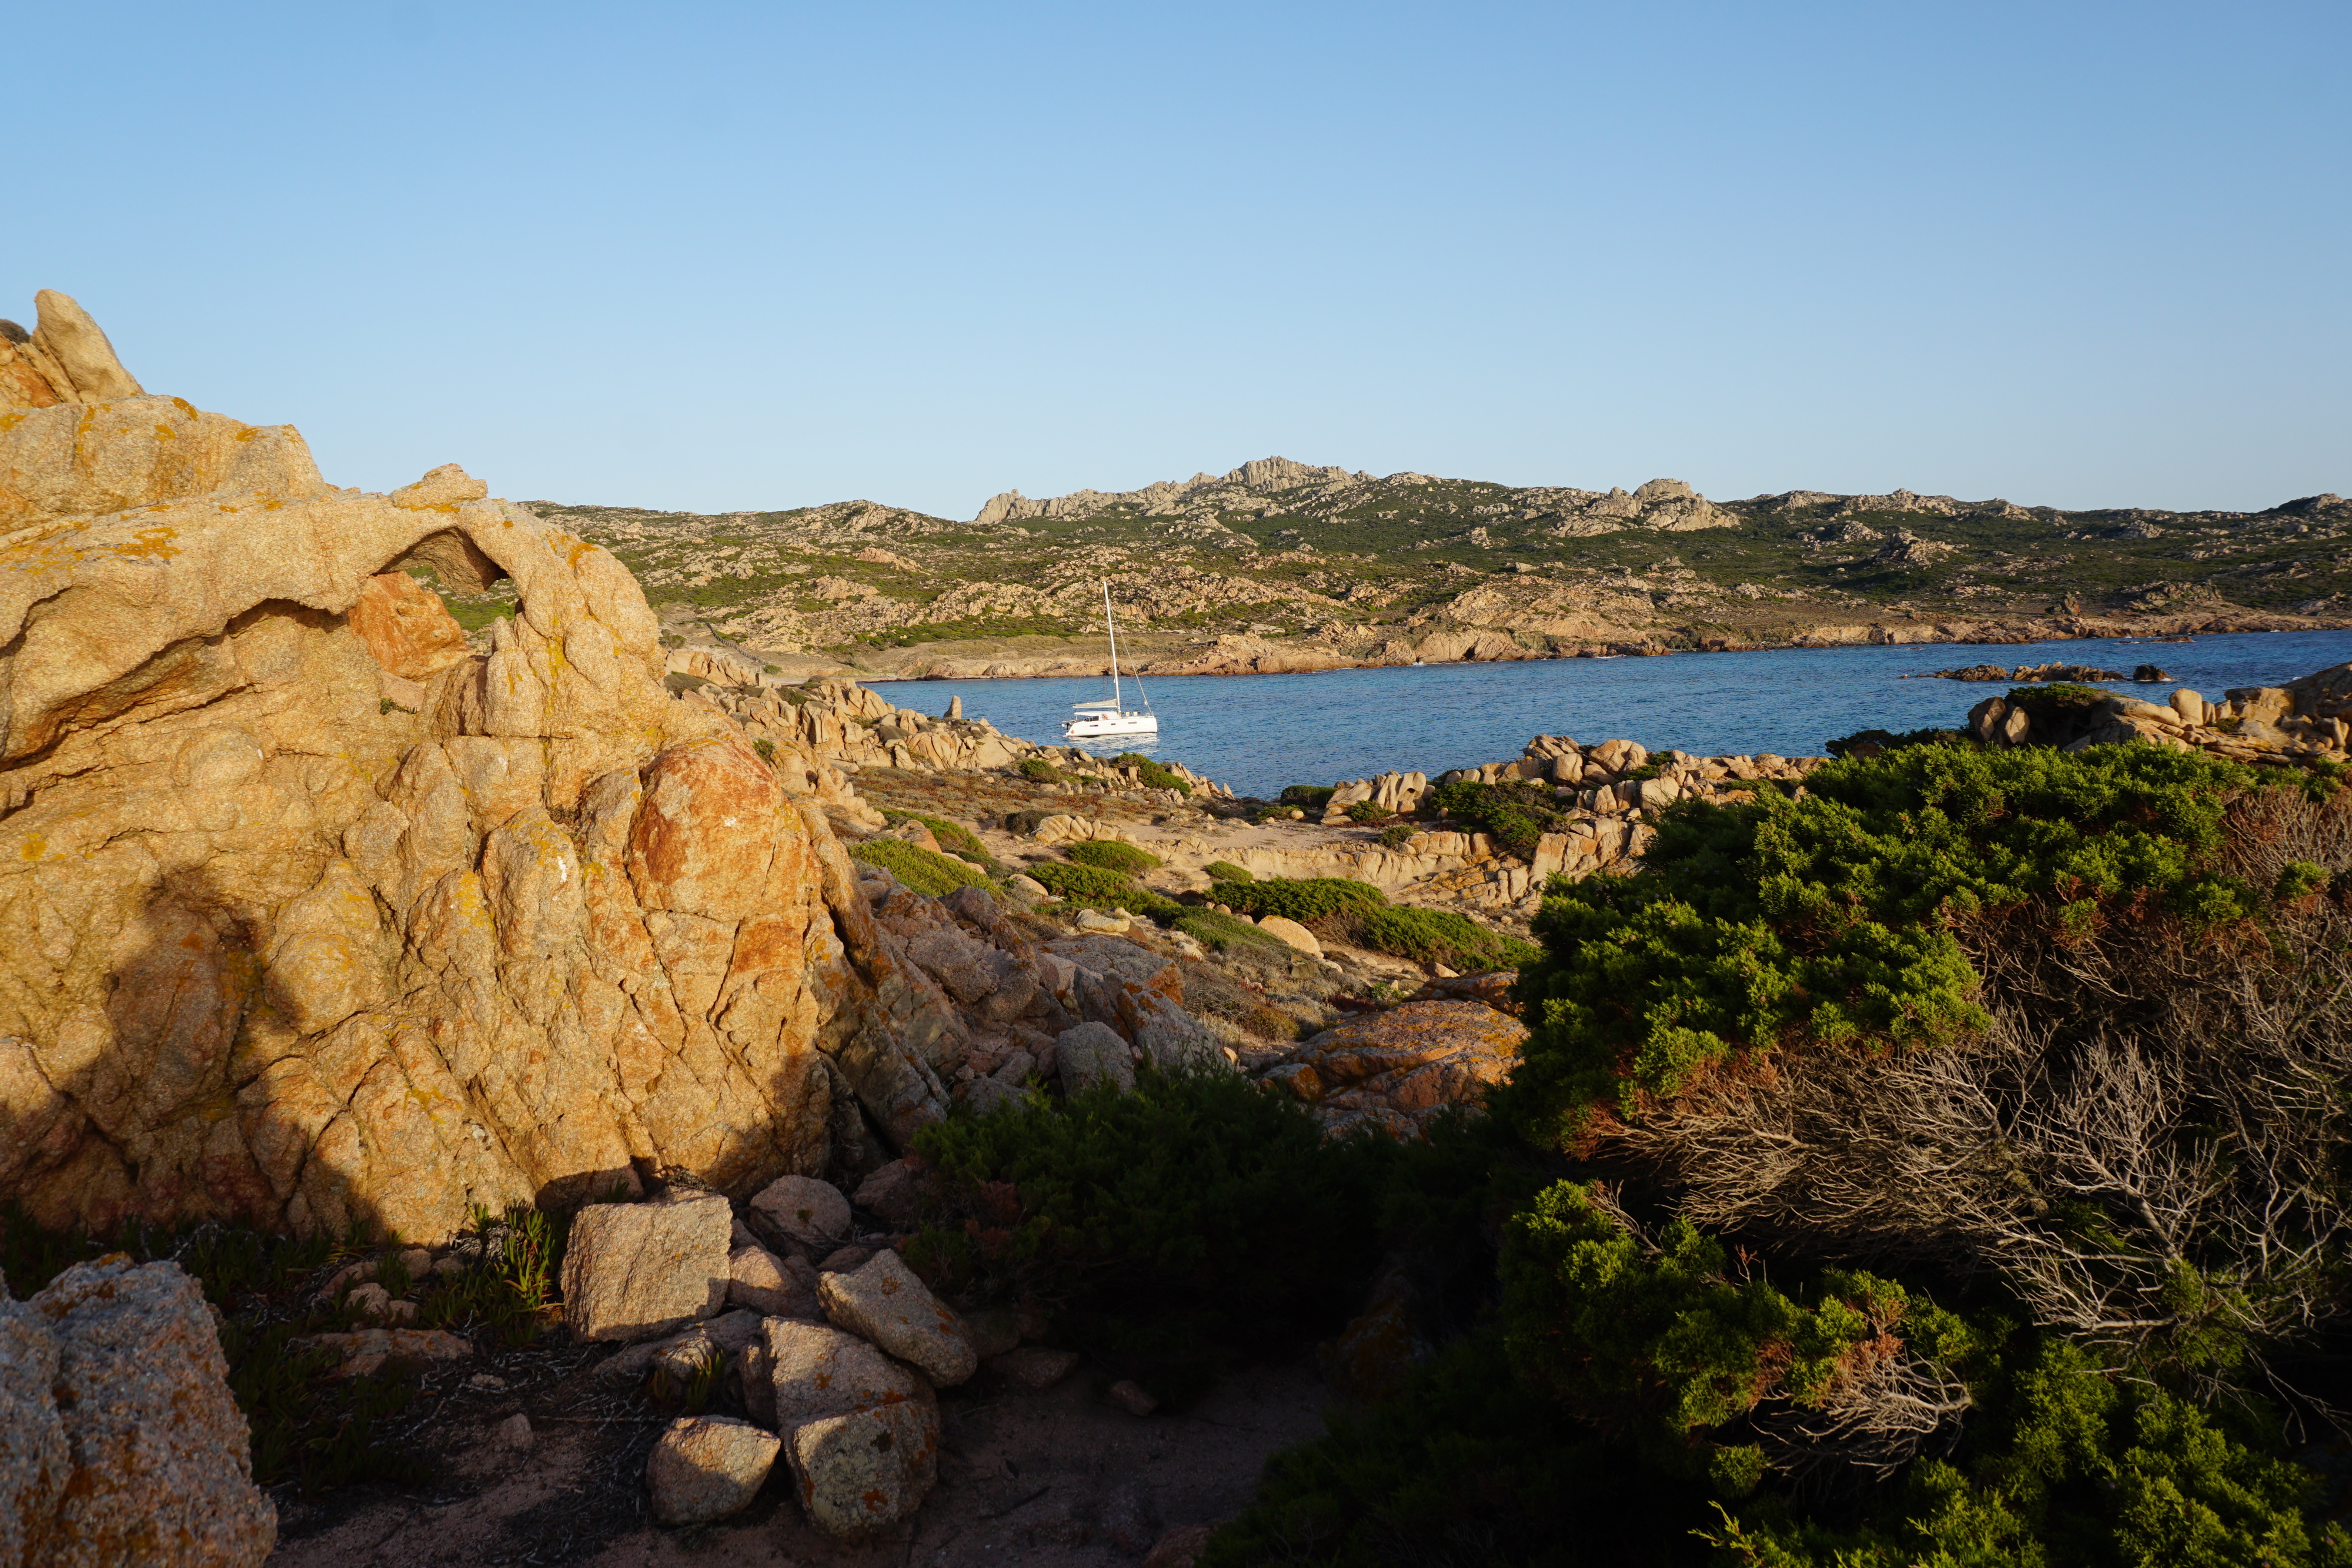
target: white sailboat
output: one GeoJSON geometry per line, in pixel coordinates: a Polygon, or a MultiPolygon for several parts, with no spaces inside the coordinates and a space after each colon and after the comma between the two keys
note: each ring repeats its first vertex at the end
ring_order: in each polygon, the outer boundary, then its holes
{"type": "Polygon", "coordinates": [[[1107,579],[1103,583],[1106,622],[1110,640],[1110,671],[1114,688],[1110,701],[1075,704],[1073,716],[1065,722],[1064,736],[1072,740],[1120,737],[1157,736],[1159,727],[1139,675],[1135,681],[1141,710],[1129,710],[1124,707],[1117,660],[1116,634],[1107,579]]]}

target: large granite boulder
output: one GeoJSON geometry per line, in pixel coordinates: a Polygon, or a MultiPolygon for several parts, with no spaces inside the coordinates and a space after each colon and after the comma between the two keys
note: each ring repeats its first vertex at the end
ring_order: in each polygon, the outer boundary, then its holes
{"type": "Polygon", "coordinates": [[[610,554],[501,500],[450,465],[387,497],[329,486],[292,427],[256,427],[138,389],[88,319],[55,296],[0,372],[0,1192],[55,1228],[232,1216],[308,1233],[363,1224],[429,1242],[458,1230],[472,1206],[635,1195],[641,1171],[679,1167],[737,1197],[788,1173],[816,1174],[870,1123],[898,1144],[946,1112],[932,1042],[958,1021],[953,1001],[878,932],[804,773],[762,758],[717,707],[666,690],[657,626],[630,573],[610,554]],[[460,596],[510,584],[518,602],[477,651],[415,573],[460,596]]]}
{"type": "Polygon", "coordinates": [[[885,1248],[854,1272],[823,1274],[818,1281],[818,1294],[829,1321],[866,1339],[888,1354],[920,1369],[935,1386],[948,1386],[967,1381],[977,1369],[978,1361],[968,1328],[957,1312],[938,1301],[897,1252],[885,1248]]]}
{"type": "Polygon", "coordinates": [[[112,1568],[126,1563],[226,1567],[263,1563],[275,1544],[275,1507],[251,1479],[248,1427],[227,1386],[226,1364],[207,1306],[194,1281],[172,1262],[136,1265],[118,1254],[69,1268],[26,1304],[0,1301],[0,1562],[38,1563],[47,1568],[112,1568]]]}

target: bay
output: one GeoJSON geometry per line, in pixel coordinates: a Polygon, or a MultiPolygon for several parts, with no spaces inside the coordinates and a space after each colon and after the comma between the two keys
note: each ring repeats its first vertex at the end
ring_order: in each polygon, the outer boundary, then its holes
{"type": "MultiPolygon", "coordinates": [[[[1969,706],[2008,686],[1913,678],[1943,667],[2080,663],[2127,673],[2139,663],[2158,664],[2179,684],[2218,700],[2225,687],[2274,685],[2352,658],[2352,630],[2205,636],[2185,644],[2109,638],[1986,647],[1942,644],[1428,665],[1297,674],[1167,677],[1145,683],[1162,730],[1155,741],[1093,744],[1100,755],[1133,750],[1183,763],[1243,794],[1270,797],[1290,783],[1327,784],[1392,769],[1429,773],[1517,757],[1535,734],[1568,735],[1585,744],[1616,737],[1698,754],[1819,755],[1829,739],[1873,727],[1896,731],[1960,724],[1969,706]]],[[[966,714],[1030,741],[1057,746],[1072,704],[1108,696],[1105,678],[888,683],[880,687],[898,705],[937,713],[960,695],[966,714]]],[[[2103,683],[2159,703],[2173,686],[2103,683]]]]}

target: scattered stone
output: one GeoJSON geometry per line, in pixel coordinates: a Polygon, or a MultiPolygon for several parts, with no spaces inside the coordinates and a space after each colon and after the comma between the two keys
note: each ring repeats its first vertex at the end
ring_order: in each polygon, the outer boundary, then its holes
{"type": "Polygon", "coordinates": [[[852,1271],[865,1265],[874,1255],[875,1249],[868,1245],[854,1244],[840,1248],[830,1253],[817,1265],[820,1279],[828,1274],[852,1271]]]}
{"type": "Polygon", "coordinates": [[[990,1370],[1020,1386],[1037,1391],[1054,1387],[1068,1376],[1081,1360],[1077,1353],[1038,1346],[1021,1346],[992,1357],[986,1364],[990,1370]]]}
{"type": "Polygon", "coordinates": [[[1129,1556],[1141,1556],[1152,1548],[1162,1532],[1162,1521],[1150,1492],[1140,1481],[1129,1480],[1115,1488],[1106,1498],[1098,1518],[1105,1538],[1118,1550],[1129,1556]]]}
{"type": "Polygon", "coordinates": [[[2141,664],[2135,667],[2131,678],[2136,683],[2147,684],[2170,683],[2174,678],[2157,665],[2148,664],[2141,664]]]}
{"type": "Polygon", "coordinates": [[[970,1379],[978,1366],[969,1331],[959,1314],[940,1301],[895,1250],[884,1249],[856,1271],[829,1273],[820,1277],[818,1291],[827,1317],[837,1325],[865,1337],[886,1352],[921,1369],[936,1386],[952,1386],[970,1379]]]}
{"type": "Polygon", "coordinates": [[[536,1435],[526,1414],[518,1412],[498,1424],[493,1429],[495,1438],[501,1446],[517,1450],[528,1450],[532,1445],[536,1435]]]}
{"type": "Polygon", "coordinates": [[[911,1402],[935,1404],[934,1393],[912,1369],[890,1359],[864,1339],[828,1325],[788,1320],[770,1320],[763,1325],[765,1359],[772,1385],[776,1429],[788,1432],[806,1423],[852,1412],[911,1402]]]}
{"type": "MultiPolygon", "coordinates": [[[[277,1519],[273,1503],[251,1480],[248,1425],[232,1396],[215,1324],[197,1283],[173,1262],[133,1264],[121,1253],[68,1268],[21,1309],[10,1305],[11,1339],[38,1361],[36,1338],[47,1337],[55,1355],[54,1379],[33,1396],[35,1429],[22,1437],[37,1464],[55,1456],[37,1410],[45,1402],[61,1426],[70,1464],[40,1532],[37,1562],[78,1568],[135,1563],[258,1565],[276,1544],[277,1519]]],[[[8,1477],[18,1493],[44,1494],[43,1476],[8,1477]]]]}
{"type": "Polygon", "coordinates": [[[367,1282],[354,1287],[343,1297],[344,1304],[356,1314],[366,1319],[381,1320],[384,1318],[391,1304],[390,1292],[382,1283],[367,1282]]]}
{"type": "Polygon", "coordinates": [[[1058,1074],[1065,1095],[1076,1096],[1101,1082],[1111,1082],[1123,1093],[1134,1088],[1134,1056],[1129,1042],[1105,1023],[1091,1020],[1063,1031],[1055,1040],[1055,1051],[1058,1074]]]}
{"type": "Polygon", "coordinates": [[[800,1257],[782,1259],[755,1244],[738,1248],[729,1255],[729,1304],[774,1317],[815,1317],[823,1315],[816,1293],[817,1270],[800,1257]]]}
{"type": "Polygon", "coordinates": [[[834,1185],[813,1177],[788,1175],[769,1185],[749,1202],[747,1218],[753,1230],[767,1235],[778,1247],[796,1242],[820,1252],[839,1243],[852,1229],[851,1204],[834,1185]]]}
{"type": "Polygon", "coordinates": [[[509,1386],[505,1379],[486,1372],[474,1375],[467,1379],[467,1386],[477,1390],[488,1392],[498,1392],[505,1390],[509,1386]]]}
{"type": "Polygon", "coordinates": [[[1041,900],[1049,898],[1053,895],[1043,883],[1025,874],[1017,874],[1009,880],[1012,890],[1026,898],[1041,900]]]}
{"type": "Polygon", "coordinates": [[[1014,1350],[1022,1342],[1019,1315],[1014,1309],[1002,1306],[982,1309],[965,1314],[964,1319],[975,1355],[983,1362],[1014,1350]]]}
{"type": "Polygon", "coordinates": [[[1151,1415],[1159,1406],[1159,1401],[1133,1380],[1121,1380],[1111,1385],[1106,1391],[1106,1396],[1111,1404],[1135,1416],[1143,1417],[1151,1415]]]}
{"type": "Polygon", "coordinates": [[[1193,1524],[1176,1527],[1166,1531],[1144,1557],[1142,1568],[1192,1568],[1198,1557],[1203,1552],[1217,1526],[1207,1524],[1193,1524]]]}
{"type": "Polygon", "coordinates": [[[418,1366],[472,1358],[473,1344],[464,1337],[442,1330],[377,1329],[310,1335],[292,1342],[297,1347],[334,1350],[342,1358],[335,1375],[341,1377],[366,1376],[389,1367],[418,1366]]]}
{"type": "Polygon", "coordinates": [[[1258,929],[1276,937],[1294,949],[1318,958],[1324,955],[1318,938],[1306,926],[1286,917],[1269,915],[1257,921],[1258,929]]]}
{"type": "Polygon", "coordinates": [[[657,1368],[690,1375],[691,1368],[713,1354],[736,1355],[761,1341],[764,1319],[759,1312],[744,1309],[726,1312],[665,1340],[630,1344],[597,1365],[598,1377],[614,1381],[643,1376],[657,1368]]]}
{"type": "Polygon", "coordinates": [[[910,1226],[919,1216],[923,1199],[923,1168],[920,1160],[911,1155],[880,1166],[861,1181],[853,1198],[855,1205],[892,1226],[910,1226]]]}
{"type": "Polygon", "coordinates": [[[655,1514],[662,1522],[674,1525],[705,1524],[731,1516],[749,1504],[765,1483],[783,1446],[780,1437],[749,1422],[725,1416],[684,1416],[673,1422],[657,1441],[648,1460],[646,1472],[655,1514]]]}
{"type": "Polygon", "coordinates": [[[894,1405],[809,1422],[792,1430],[788,1452],[802,1504],[813,1524],[830,1534],[855,1538],[898,1522],[918,1508],[936,1482],[939,1421],[937,1409],[926,1401],[894,1405]]]}
{"type": "Polygon", "coordinates": [[[1132,920],[1117,913],[1106,913],[1082,908],[1077,914],[1074,923],[1079,931],[1094,935],[1120,936],[1128,934],[1132,928],[1132,920]]]}

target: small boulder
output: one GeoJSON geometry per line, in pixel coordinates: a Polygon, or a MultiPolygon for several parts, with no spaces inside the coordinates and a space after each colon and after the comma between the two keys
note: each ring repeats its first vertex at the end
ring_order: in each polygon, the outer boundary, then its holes
{"type": "Polygon", "coordinates": [[[1194,1524],[1176,1527],[1166,1531],[1144,1557],[1141,1568],[1191,1568],[1204,1552],[1216,1526],[1207,1524],[1194,1524]]]}
{"type": "Polygon", "coordinates": [[[769,1320],[764,1325],[763,1352],[773,1392],[776,1429],[788,1432],[810,1422],[854,1412],[908,1403],[936,1403],[930,1387],[911,1369],[894,1361],[860,1337],[831,1326],[792,1320],[769,1320]]]}
{"type": "Polygon", "coordinates": [[[1284,916],[1268,915],[1258,921],[1258,928],[1266,934],[1275,936],[1294,949],[1319,958],[1323,952],[1318,940],[1305,925],[1284,916]]]}
{"type": "Polygon", "coordinates": [[[785,1176],[770,1184],[749,1202],[747,1218],[751,1228],[782,1248],[796,1242],[820,1254],[839,1243],[850,1231],[852,1221],[850,1206],[838,1188],[823,1180],[801,1176],[785,1176]]]}
{"type": "Polygon", "coordinates": [[[750,1422],[724,1416],[686,1416],[673,1422],[658,1439],[648,1460],[646,1472],[655,1514],[664,1523],[677,1525],[704,1524],[729,1517],[750,1504],[766,1480],[782,1447],[781,1438],[750,1422]]]}
{"type": "Polygon", "coordinates": [[[1056,1385],[1074,1371],[1081,1359],[1077,1353],[1038,1346],[1021,1346],[991,1358],[987,1363],[990,1371],[1024,1388],[1041,1391],[1056,1385]]]}
{"type": "Polygon", "coordinates": [[[809,1422],[792,1430],[788,1451],[802,1505],[814,1526],[835,1536],[857,1537],[898,1522],[918,1509],[936,1481],[940,1427],[937,1409],[929,1404],[918,1402],[884,1406],[809,1422]]]}
{"type": "Polygon", "coordinates": [[[342,1377],[369,1376],[388,1367],[413,1368],[472,1358],[475,1350],[470,1340],[443,1330],[380,1329],[310,1335],[291,1342],[296,1348],[333,1350],[341,1359],[334,1375],[342,1377]]]}
{"type": "Polygon", "coordinates": [[[716,1314],[724,1303],[730,1282],[729,1247],[731,1212],[726,1197],[700,1193],[674,1201],[590,1205],[574,1218],[561,1273],[566,1320],[575,1342],[646,1339],[672,1333],[687,1324],[716,1314]]]}
{"type": "Polygon", "coordinates": [[[728,1295],[730,1305],[751,1310],[769,1317],[821,1317],[823,1312],[816,1295],[816,1269],[800,1258],[782,1259],[763,1248],[754,1245],[737,1248],[729,1257],[730,1283],[728,1295]]]}
{"type": "Polygon", "coordinates": [[[1008,886],[1015,893],[1028,899],[1042,900],[1050,898],[1052,894],[1043,883],[1025,874],[1015,874],[1010,881],[1008,886]]]}
{"type": "Polygon", "coordinates": [[[1121,1380],[1109,1385],[1105,1394],[1108,1401],[1118,1408],[1137,1417],[1148,1416],[1159,1407],[1159,1400],[1132,1380],[1121,1380]]]}
{"type": "Polygon", "coordinates": [[[892,1226],[908,1226],[919,1218],[923,1201],[923,1169],[920,1161],[911,1156],[883,1165],[866,1177],[858,1186],[853,1199],[856,1206],[892,1226]]]}
{"type": "Polygon", "coordinates": [[[1091,1020],[1063,1031],[1055,1041],[1058,1073],[1065,1095],[1075,1096],[1104,1082],[1113,1083],[1122,1092],[1131,1092],[1134,1086],[1134,1062],[1130,1044],[1107,1024],[1091,1020]]]}
{"type": "Polygon", "coordinates": [[[885,1249],[855,1272],[827,1274],[819,1278],[819,1295],[828,1318],[838,1326],[863,1336],[889,1354],[921,1369],[936,1386],[952,1386],[971,1378],[978,1365],[969,1331],[959,1314],[940,1301],[896,1252],[885,1249]]]}
{"type": "Polygon", "coordinates": [[[501,1447],[516,1450],[528,1450],[532,1445],[536,1435],[526,1414],[519,1412],[497,1424],[493,1430],[493,1437],[501,1447]]]}

